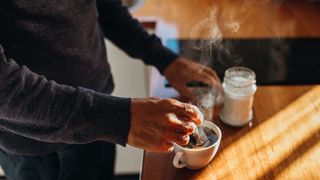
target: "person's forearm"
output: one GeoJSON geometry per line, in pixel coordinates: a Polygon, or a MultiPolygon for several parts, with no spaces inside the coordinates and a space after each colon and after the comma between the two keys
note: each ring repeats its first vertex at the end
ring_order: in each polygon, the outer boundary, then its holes
{"type": "Polygon", "coordinates": [[[6,58],[4,54],[3,49],[0,44],[0,128],[19,135],[46,142],[77,143],[85,143],[99,140],[126,145],[130,122],[130,99],[113,97],[105,94],[98,93],[94,91],[80,87],[76,88],[70,86],[58,84],[53,81],[49,81],[44,77],[35,73],[30,71],[27,67],[18,65],[14,60],[6,58]]]}
{"type": "Polygon", "coordinates": [[[149,35],[144,29],[138,21],[132,18],[132,17],[126,8],[122,6],[120,1],[116,0],[97,0],[97,4],[99,16],[99,21],[106,37],[126,52],[133,57],[139,58],[143,60],[146,64],[153,65],[157,67],[162,74],[164,70],[173,60],[177,59],[178,55],[177,55],[170,50],[163,46],[159,38],[154,35],[149,35]]]}

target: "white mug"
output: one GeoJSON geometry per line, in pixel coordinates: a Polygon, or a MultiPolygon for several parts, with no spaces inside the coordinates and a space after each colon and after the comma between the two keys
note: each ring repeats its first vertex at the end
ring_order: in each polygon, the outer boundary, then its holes
{"type": "Polygon", "coordinates": [[[216,153],[219,147],[222,136],[221,129],[213,123],[209,121],[204,121],[203,126],[203,127],[207,127],[212,130],[217,134],[218,138],[216,142],[209,146],[204,148],[197,148],[193,149],[187,148],[182,147],[174,143],[174,149],[175,155],[173,159],[173,163],[174,167],[178,168],[182,168],[185,167],[189,169],[199,169],[205,167],[212,160],[216,153]]]}

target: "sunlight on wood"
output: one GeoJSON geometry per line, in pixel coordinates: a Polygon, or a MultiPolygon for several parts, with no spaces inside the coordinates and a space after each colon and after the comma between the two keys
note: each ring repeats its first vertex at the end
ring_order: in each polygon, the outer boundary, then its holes
{"type": "MultiPolygon", "coordinates": [[[[280,176],[282,172],[273,172],[272,169],[276,167],[291,172],[287,175],[292,178],[298,176],[309,176],[303,169],[298,169],[294,167],[303,158],[312,159],[310,163],[314,162],[313,168],[320,168],[316,162],[320,161],[319,151],[313,149],[320,149],[319,139],[320,135],[320,87],[316,87],[305,94],[278,113],[258,126],[254,129],[222,151],[218,157],[204,170],[194,176],[194,178],[203,177],[201,174],[209,173],[211,167],[215,167],[215,178],[219,179],[222,178],[247,179],[264,178],[264,176],[273,177],[280,176]],[[241,154],[241,158],[234,158],[237,154],[241,154]],[[243,171],[245,165],[248,171],[243,171]],[[318,152],[317,156],[311,153],[318,152]],[[295,168],[294,172],[289,170],[295,168]],[[291,169],[285,169],[289,166],[291,169]],[[290,159],[285,159],[291,156],[290,159]],[[228,166],[228,171],[225,170],[228,166]]],[[[302,161],[306,163],[309,161],[302,161]]],[[[314,169],[313,172],[318,170],[314,169]]]]}
{"type": "Polygon", "coordinates": [[[319,179],[319,173],[318,175],[314,175],[314,172],[318,172],[319,170],[319,157],[318,157],[320,153],[320,141],[318,141],[318,143],[306,153],[301,155],[294,164],[288,167],[288,169],[284,170],[279,177],[279,179],[291,179],[293,178],[289,172],[295,172],[295,179],[306,179],[307,176],[310,179],[319,179]],[[298,165],[297,167],[296,164],[302,164],[308,168],[303,171],[302,172],[298,165]]]}
{"type": "MultiPolygon", "coordinates": [[[[314,136],[318,136],[318,138],[315,138],[315,137],[311,140],[309,140],[313,142],[308,142],[312,145],[309,150],[307,147],[300,147],[302,148],[306,148],[306,152],[302,154],[297,154],[296,157],[297,158],[295,162],[291,164],[279,174],[279,178],[284,179],[289,179],[293,177],[288,176],[288,175],[292,174],[288,172],[295,172],[295,176],[294,178],[298,179],[302,179],[307,177],[310,179],[319,179],[319,175],[317,176],[312,173],[313,172],[317,172],[319,168],[319,162],[320,146],[319,136],[320,136],[319,128],[318,131],[314,136]],[[298,165],[302,165],[308,167],[303,171],[302,172],[298,165]]],[[[320,115],[317,115],[312,118],[316,123],[320,124],[320,115]]],[[[305,144],[306,146],[310,146],[311,145],[305,144]]]]}
{"type": "Polygon", "coordinates": [[[142,179],[248,179],[298,179],[302,177],[309,179],[320,179],[319,169],[320,161],[320,85],[315,86],[259,86],[255,96],[254,107],[254,118],[251,126],[246,126],[239,128],[234,128],[223,124],[216,118],[215,123],[222,129],[222,139],[219,151],[210,164],[206,167],[200,170],[196,171],[185,169],[177,169],[172,166],[172,159],[174,154],[145,153],[143,167],[142,179]]]}

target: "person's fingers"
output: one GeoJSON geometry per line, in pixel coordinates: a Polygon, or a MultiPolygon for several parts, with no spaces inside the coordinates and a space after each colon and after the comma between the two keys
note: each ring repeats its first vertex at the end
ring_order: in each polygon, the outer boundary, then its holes
{"type": "Polygon", "coordinates": [[[204,115],[199,114],[202,112],[197,112],[197,115],[193,117],[189,117],[181,116],[177,115],[179,116],[177,117],[180,121],[185,122],[186,122],[190,123],[193,128],[192,124],[201,125],[203,120],[201,119],[203,119],[202,116],[204,115]]]}
{"type": "Polygon", "coordinates": [[[207,84],[213,86],[218,86],[216,85],[220,84],[219,80],[215,78],[217,77],[213,76],[207,72],[203,72],[200,76],[199,78],[207,84]]]}
{"type": "Polygon", "coordinates": [[[162,146],[158,149],[160,149],[160,152],[165,152],[163,153],[167,152],[168,152],[168,153],[173,151],[174,149],[174,147],[172,143],[167,141],[164,141],[162,146]]]}
{"type": "Polygon", "coordinates": [[[220,79],[215,71],[210,68],[206,68],[203,70],[211,76],[215,78],[215,80],[220,82],[220,79]]]}
{"type": "Polygon", "coordinates": [[[155,96],[153,97],[149,97],[150,100],[160,100],[161,98],[155,96]]]}
{"type": "Polygon", "coordinates": [[[220,95],[222,94],[222,88],[220,80],[216,74],[216,77],[214,77],[208,73],[206,72],[205,72],[198,76],[195,76],[195,78],[198,78],[194,80],[199,81],[200,81],[211,86],[215,88],[217,94],[220,95]]]}
{"type": "Polygon", "coordinates": [[[166,134],[166,138],[168,142],[173,142],[182,146],[184,146],[188,144],[189,140],[189,135],[181,135],[180,133],[172,132],[171,131],[166,134]]]}
{"type": "Polygon", "coordinates": [[[145,140],[142,142],[141,142],[144,147],[145,150],[151,152],[156,152],[165,153],[170,152],[172,151],[174,146],[173,146],[172,142],[174,142],[167,135],[169,131],[168,130],[166,131],[162,131],[162,134],[153,134],[153,138],[149,140],[151,140],[152,141],[145,140]]]}
{"type": "Polygon", "coordinates": [[[204,122],[202,122],[203,116],[199,110],[198,111],[196,106],[190,105],[194,110],[196,113],[195,115],[191,117],[189,116],[178,115],[171,113],[169,114],[168,119],[169,120],[166,124],[166,127],[171,127],[169,128],[175,131],[177,131],[176,130],[182,134],[191,134],[194,130],[194,125],[200,125],[204,122]]]}
{"type": "Polygon", "coordinates": [[[222,89],[221,82],[220,78],[219,77],[215,71],[210,68],[206,68],[205,70],[207,74],[208,73],[211,77],[213,82],[214,87],[219,91],[222,89]]]}
{"type": "Polygon", "coordinates": [[[217,97],[216,102],[218,104],[222,104],[223,100],[223,89],[221,83],[221,81],[216,72],[214,71],[210,68],[209,68],[205,71],[208,73],[213,77],[214,77],[213,84],[214,84],[213,87],[215,88],[216,94],[216,99],[217,97]]]}
{"type": "Polygon", "coordinates": [[[174,86],[174,87],[180,94],[189,98],[193,101],[194,99],[193,94],[191,89],[187,87],[186,83],[177,83],[172,85],[174,86]]]}
{"type": "Polygon", "coordinates": [[[187,79],[188,82],[193,81],[199,81],[212,86],[213,84],[214,86],[215,77],[211,75],[207,72],[208,71],[204,69],[196,73],[191,75],[191,73],[187,79]]]}
{"type": "Polygon", "coordinates": [[[191,122],[187,122],[182,120],[183,121],[179,120],[175,120],[177,121],[171,122],[173,123],[169,125],[172,130],[173,131],[174,131],[183,135],[187,135],[192,133],[194,131],[194,127],[193,127],[191,122]]]}
{"type": "Polygon", "coordinates": [[[183,103],[179,101],[172,99],[167,99],[165,100],[168,104],[167,109],[168,111],[173,113],[179,115],[190,117],[196,117],[197,115],[192,106],[192,105],[185,103],[183,103]]]}
{"type": "Polygon", "coordinates": [[[201,112],[197,106],[193,105],[192,104],[192,108],[193,108],[196,113],[197,111],[197,117],[195,121],[194,121],[197,126],[202,125],[204,118],[203,114],[201,112]]]}

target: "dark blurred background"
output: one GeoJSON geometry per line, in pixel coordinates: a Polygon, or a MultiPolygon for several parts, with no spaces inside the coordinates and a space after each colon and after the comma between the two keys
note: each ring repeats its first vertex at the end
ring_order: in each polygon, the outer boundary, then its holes
{"type": "MultiPolygon", "coordinates": [[[[218,48],[211,50],[211,62],[200,62],[212,67],[216,70],[221,78],[223,78],[225,69],[234,66],[245,66],[250,68],[255,71],[258,85],[277,85],[316,84],[320,84],[320,38],[295,38],[275,39],[268,38],[264,39],[222,39],[221,46],[225,48],[218,48]]],[[[193,48],[191,44],[201,40],[175,39],[171,39],[167,40],[167,47],[184,56],[196,60],[201,59],[201,51],[193,48]]]]}

